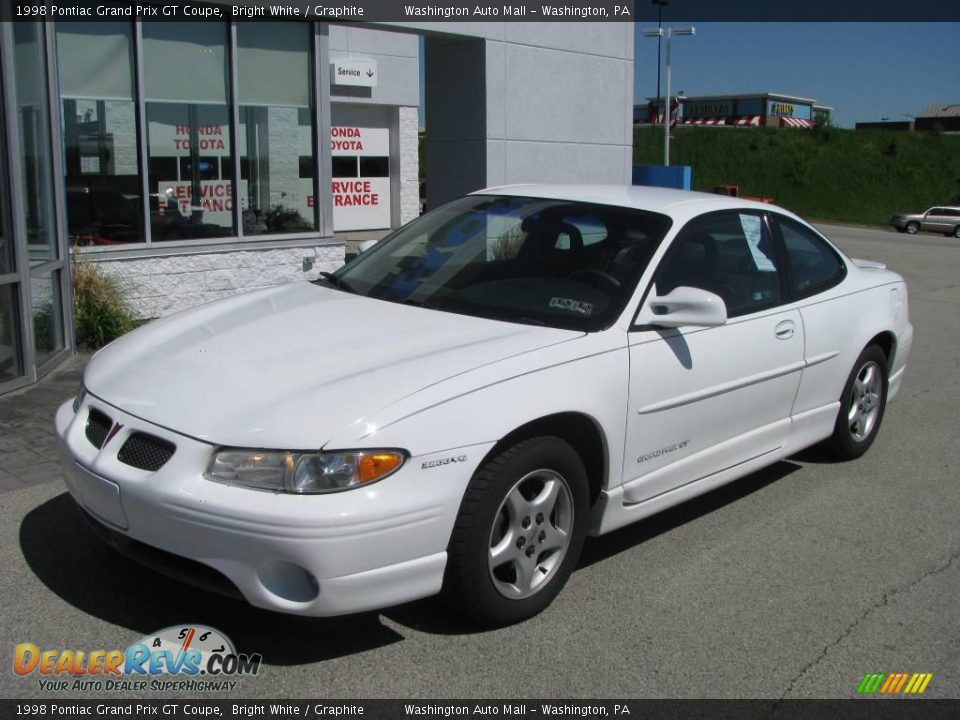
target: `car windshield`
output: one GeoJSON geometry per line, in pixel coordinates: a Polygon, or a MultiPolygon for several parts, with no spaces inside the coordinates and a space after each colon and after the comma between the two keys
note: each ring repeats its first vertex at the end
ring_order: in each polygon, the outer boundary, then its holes
{"type": "Polygon", "coordinates": [[[586,331],[601,330],[611,325],[629,300],[639,278],[672,222],[664,215],[632,209],[560,200],[510,196],[474,195],[451,202],[405,226],[336,272],[317,282],[368,297],[438,310],[514,322],[586,331]]]}

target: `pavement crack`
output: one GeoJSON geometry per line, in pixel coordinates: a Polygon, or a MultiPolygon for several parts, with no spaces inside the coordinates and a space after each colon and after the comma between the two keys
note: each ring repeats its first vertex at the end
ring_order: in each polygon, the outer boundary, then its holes
{"type": "Polygon", "coordinates": [[[826,658],[830,651],[841,643],[865,620],[876,611],[888,605],[894,597],[908,592],[916,586],[933,576],[940,574],[948,570],[960,557],[960,551],[948,557],[946,561],[931,569],[905,585],[897,587],[887,591],[875,602],[867,607],[863,612],[844,628],[835,640],[827,644],[814,659],[805,665],[791,680],[787,688],[774,705],[773,710],[792,693],[799,682],[822,661],[826,658]]]}

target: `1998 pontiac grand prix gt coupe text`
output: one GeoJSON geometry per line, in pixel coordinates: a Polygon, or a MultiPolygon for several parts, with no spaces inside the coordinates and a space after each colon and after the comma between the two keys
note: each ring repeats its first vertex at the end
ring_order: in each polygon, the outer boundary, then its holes
{"type": "Polygon", "coordinates": [[[307,615],[330,615],[378,608],[442,592],[462,611],[488,625],[515,622],[539,612],[555,597],[576,565],[586,534],[603,534],[734,480],[820,441],[838,459],[858,458],[876,438],[886,406],[900,388],[912,340],[904,281],[880,264],[848,259],[801,219],[774,206],[712,195],[649,188],[527,185],[485,190],[440,207],[407,225],[338,271],[314,281],[234,296],[154,322],[114,342],[89,362],[80,395],[60,408],[55,419],[69,490],[101,535],[121,550],[170,573],[242,597],[258,607],[307,615]]]}

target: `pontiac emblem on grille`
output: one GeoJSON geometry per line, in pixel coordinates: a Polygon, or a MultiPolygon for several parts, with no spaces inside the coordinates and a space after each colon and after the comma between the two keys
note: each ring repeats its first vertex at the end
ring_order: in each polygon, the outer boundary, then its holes
{"type": "Polygon", "coordinates": [[[119,423],[115,423],[111,428],[104,441],[102,447],[107,445],[110,441],[124,426],[119,423]]]}

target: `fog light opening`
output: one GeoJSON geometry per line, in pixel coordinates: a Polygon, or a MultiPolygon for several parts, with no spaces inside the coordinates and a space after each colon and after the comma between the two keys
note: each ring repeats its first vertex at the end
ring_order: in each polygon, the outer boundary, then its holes
{"type": "Polygon", "coordinates": [[[313,601],[319,595],[319,585],[317,580],[310,572],[295,564],[284,561],[271,561],[260,566],[258,573],[261,582],[266,589],[275,595],[288,601],[305,603],[313,601]]]}

